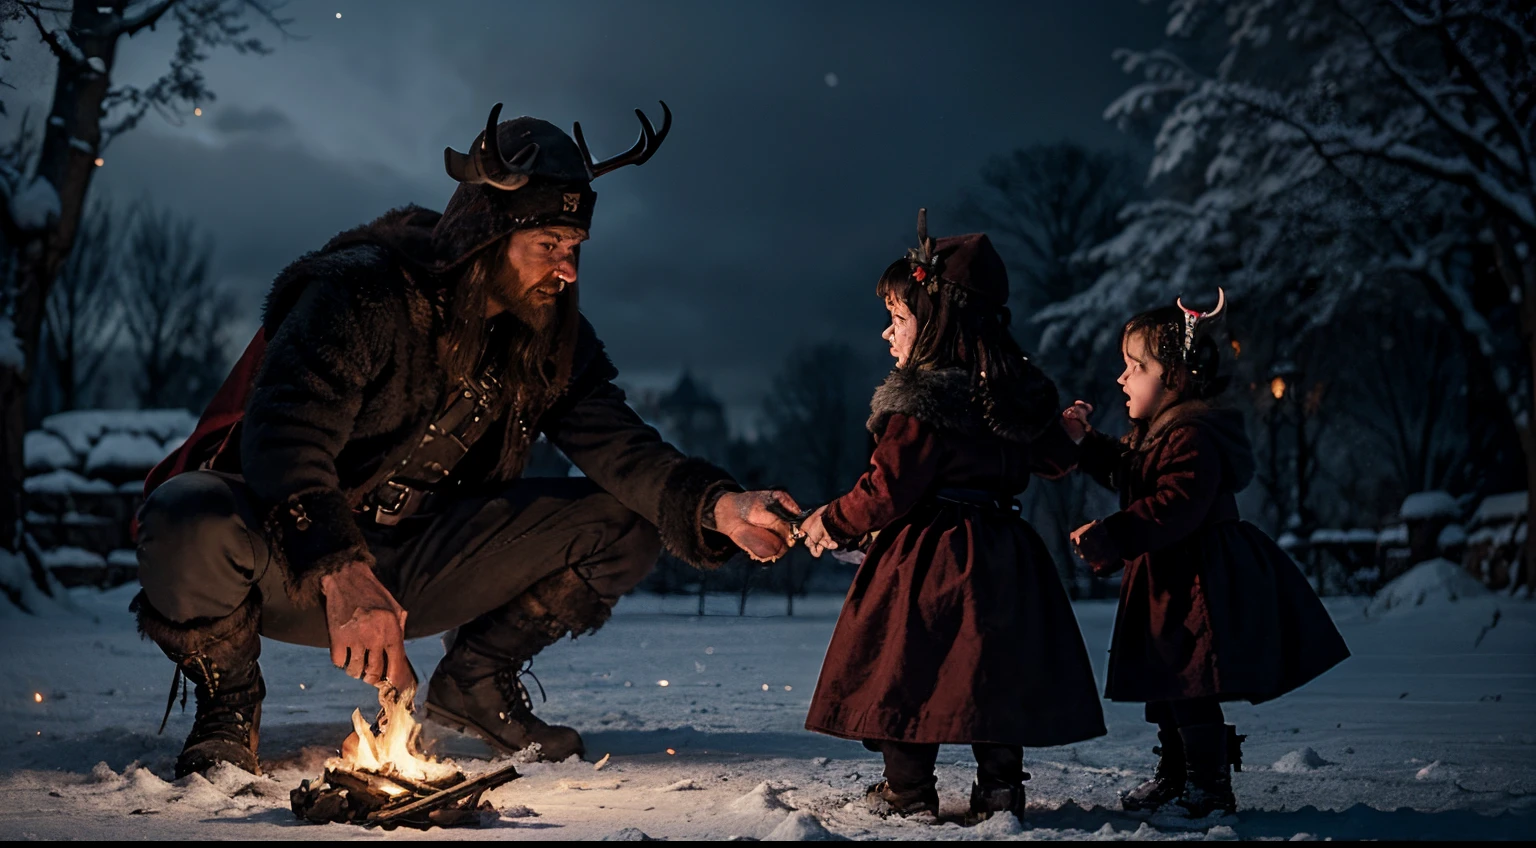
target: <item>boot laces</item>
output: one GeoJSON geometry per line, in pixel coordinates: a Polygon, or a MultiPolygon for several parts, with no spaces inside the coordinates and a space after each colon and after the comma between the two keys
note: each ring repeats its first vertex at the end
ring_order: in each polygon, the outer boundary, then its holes
{"type": "Polygon", "coordinates": [[[519,667],[507,667],[497,673],[496,680],[504,696],[510,702],[520,703],[526,711],[532,712],[531,694],[520,678],[525,676],[532,678],[539,690],[542,702],[547,702],[547,696],[541,682],[531,669],[533,660],[529,658],[519,667]]]}

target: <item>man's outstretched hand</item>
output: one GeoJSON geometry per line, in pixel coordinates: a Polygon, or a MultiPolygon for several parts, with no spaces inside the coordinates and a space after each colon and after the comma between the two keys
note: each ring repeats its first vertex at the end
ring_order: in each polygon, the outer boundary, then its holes
{"type": "Polygon", "coordinates": [[[773,490],[724,494],[716,502],[714,516],[716,529],[727,536],[753,559],[761,562],[776,560],[787,552],[792,543],[790,539],[792,529],[789,522],[775,514],[768,507],[775,502],[793,515],[802,511],[795,501],[786,491],[773,490]]]}
{"type": "Polygon", "coordinates": [[[321,579],[333,663],[350,675],[382,689],[389,688],[403,692],[414,692],[417,684],[404,650],[404,629],[407,613],[380,582],[366,562],[354,562],[321,579]]]}

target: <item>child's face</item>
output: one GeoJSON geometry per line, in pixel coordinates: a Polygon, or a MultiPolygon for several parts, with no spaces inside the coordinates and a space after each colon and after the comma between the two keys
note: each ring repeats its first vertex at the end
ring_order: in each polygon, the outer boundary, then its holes
{"type": "Polygon", "coordinates": [[[887,296],[885,304],[891,316],[891,325],[882,333],[882,337],[890,344],[890,353],[896,360],[897,367],[905,366],[911,354],[917,330],[914,318],[905,304],[897,299],[887,296]]]}
{"type": "Polygon", "coordinates": [[[1169,391],[1163,382],[1163,366],[1150,355],[1145,332],[1137,332],[1122,341],[1122,353],[1125,363],[1125,369],[1117,381],[1127,396],[1127,407],[1130,418],[1141,420],[1148,419],[1161,407],[1169,391]]]}

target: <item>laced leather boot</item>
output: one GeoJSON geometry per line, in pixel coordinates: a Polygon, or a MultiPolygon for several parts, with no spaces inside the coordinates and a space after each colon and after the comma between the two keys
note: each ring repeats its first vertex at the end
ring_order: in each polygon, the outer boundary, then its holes
{"type": "Polygon", "coordinates": [[[865,800],[872,812],[884,818],[893,815],[908,817],[928,815],[936,817],[939,809],[939,798],[935,784],[930,784],[912,789],[900,790],[894,789],[887,780],[883,780],[866,788],[865,800]]]}
{"type": "Polygon", "coordinates": [[[192,683],[197,706],[193,726],[176,761],[175,774],[178,779],[194,773],[204,773],[219,763],[230,763],[251,774],[260,774],[258,754],[260,710],[266,691],[259,666],[260,642],[259,627],[260,601],[254,594],[230,615],[217,619],[197,619],[183,624],[168,620],[154,609],[141,594],[135,603],[141,632],[158,645],[177,667],[161,728],[163,732],[179,688],[185,710],[187,680],[192,683]]]}
{"type": "Polygon", "coordinates": [[[577,730],[547,723],[534,714],[530,694],[520,678],[530,674],[532,657],[568,634],[576,635],[597,630],[610,616],[613,602],[598,595],[573,570],[565,569],[540,581],[506,606],[464,626],[430,680],[425,708],[427,718],[456,730],[474,734],[502,753],[517,753],[537,743],[539,760],[561,762],[573,755],[584,757],[585,746],[577,730]]]}
{"type": "Polygon", "coordinates": [[[1179,797],[1186,781],[1185,754],[1183,740],[1176,729],[1166,728],[1158,731],[1159,746],[1154,750],[1160,757],[1153,777],[1121,796],[1122,809],[1131,812],[1155,810],[1179,797]]]}

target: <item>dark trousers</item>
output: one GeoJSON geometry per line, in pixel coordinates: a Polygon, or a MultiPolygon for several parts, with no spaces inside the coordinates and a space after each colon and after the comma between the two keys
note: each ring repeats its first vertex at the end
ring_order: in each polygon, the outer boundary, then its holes
{"type": "MultiPolygon", "coordinates": [[[[381,581],[408,613],[405,637],[416,638],[456,628],[505,606],[542,578],[572,568],[600,597],[616,599],[636,585],[651,571],[662,549],[656,528],[585,478],[529,478],[488,496],[456,498],[390,528],[359,517],[381,581]]],[[[249,489],[238,475],[199,471],[176,476],[157,489],[141,508],[138,550],[140,578],[147,600],[160,613],[175,622],[227,616],[257,588],[262,598],[261,634],[282,641],[319,647],[329,646],[324,606],[302,609],[293,604],[285,590],[283,569],[274,561],[249,489]]]]}
{"type": "MultiPolygon", "coordinates": [[[[892,790],[900,794],[933,788],[936,784],[935,766],[940,746],[936,744],[910,743],[887,741],[865,742],[866,747],[880,752],[884,759],[884,775],[892,790]]],[[[989,743],[974,743],[972,747],[977,763],[977,781],[985,786],[1022,784],[1024,777],[1022,747],[989,743]]]]}
{"type": "Polygon", "coordinates": [[[1215,696],[1197,698],[1147,703],[1145,709],[1146,721],[1158,725],[1161,730],[1176,731],[1181,728],[1224,723],[1225,719],[1221,704],[1215,696]]]}

